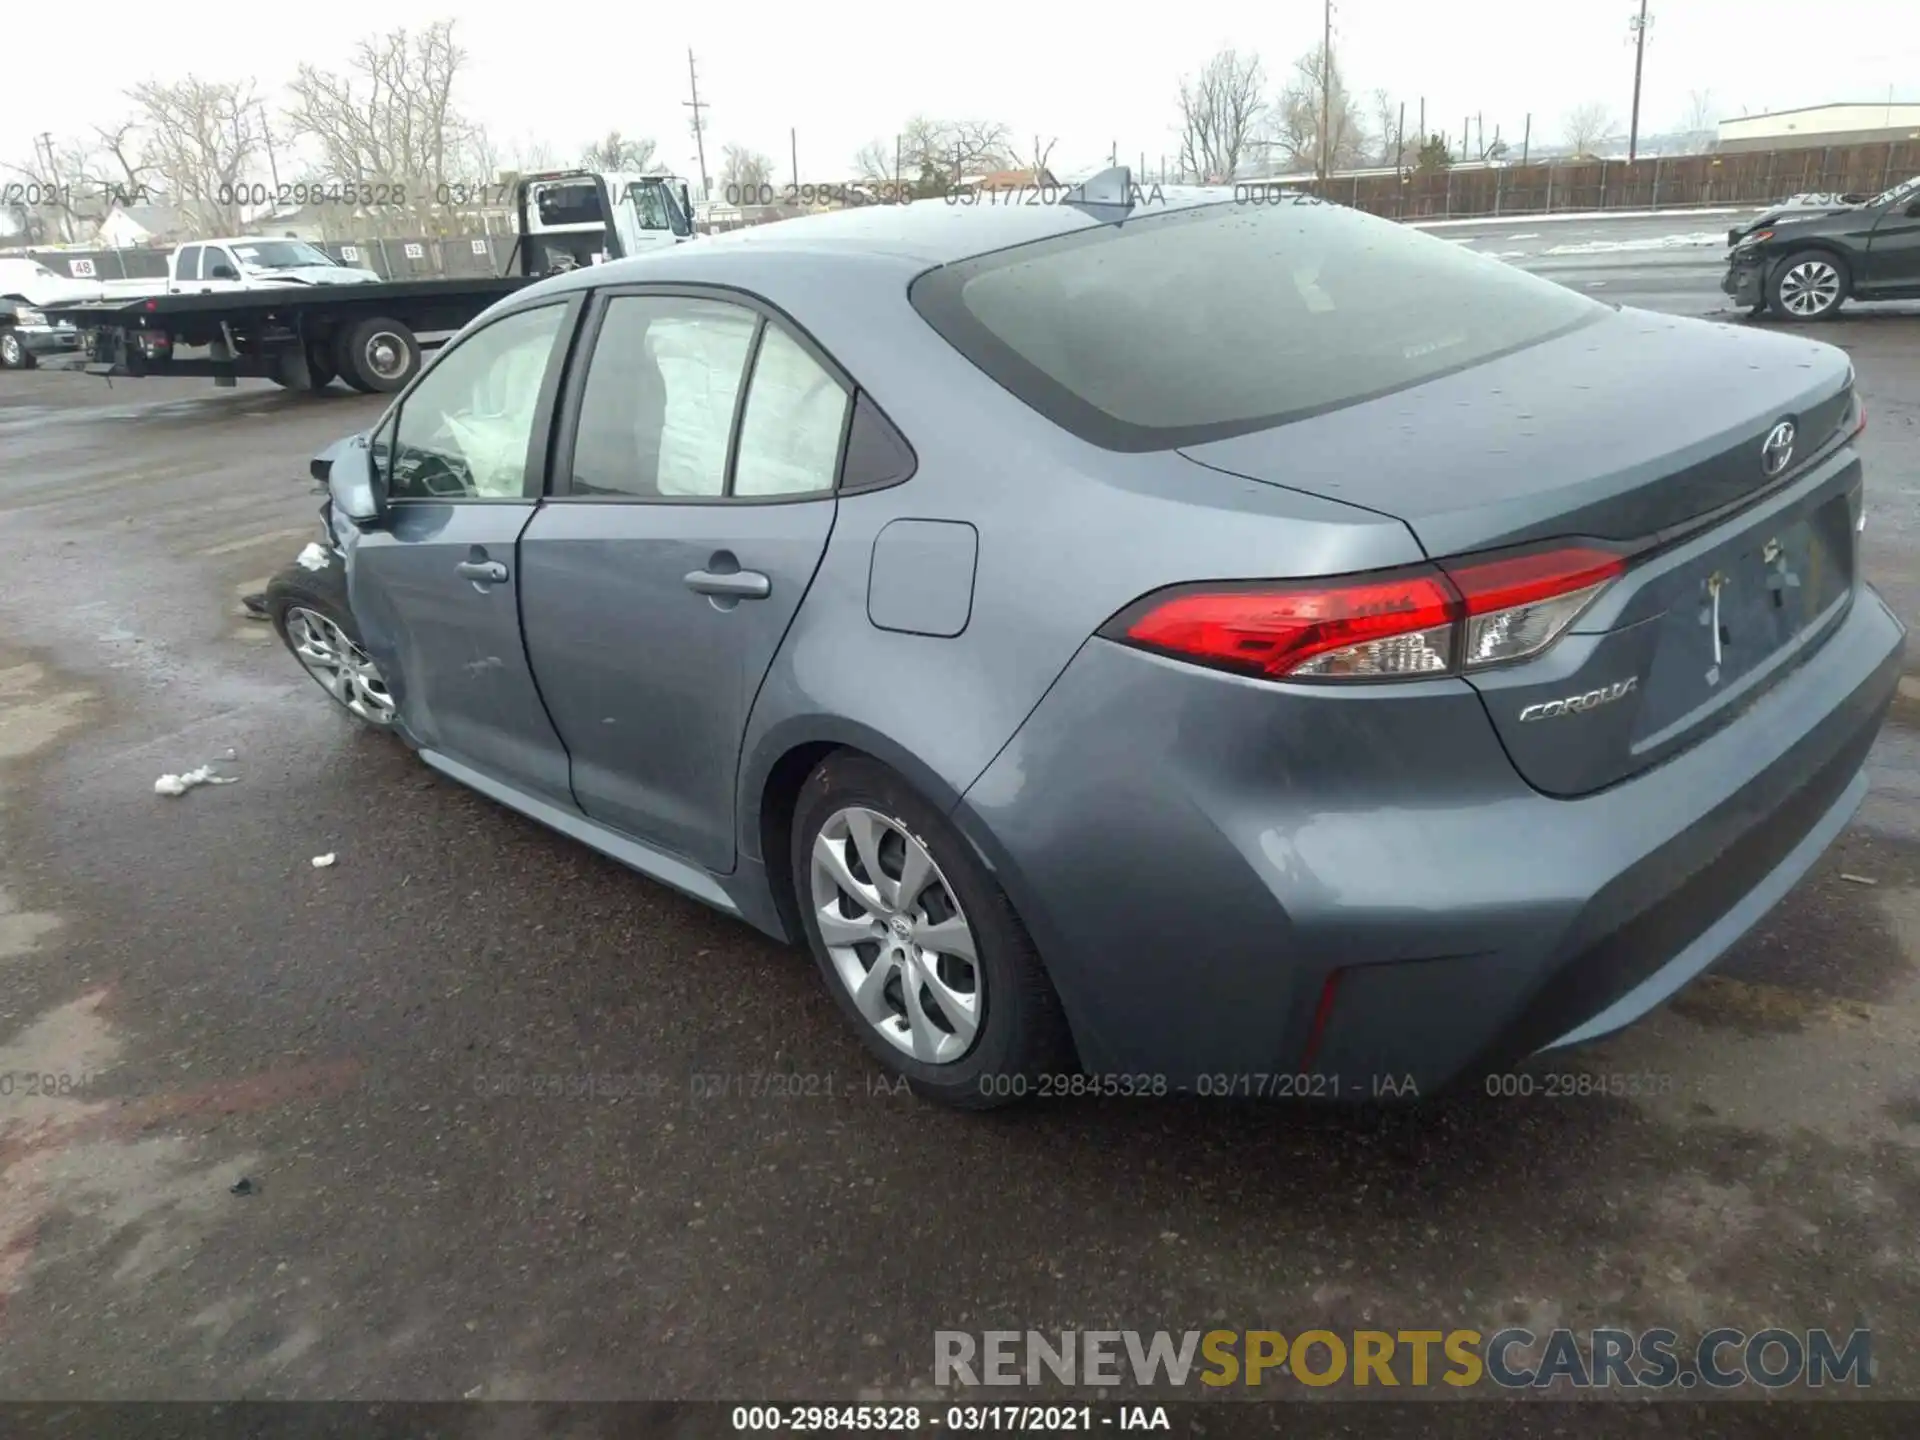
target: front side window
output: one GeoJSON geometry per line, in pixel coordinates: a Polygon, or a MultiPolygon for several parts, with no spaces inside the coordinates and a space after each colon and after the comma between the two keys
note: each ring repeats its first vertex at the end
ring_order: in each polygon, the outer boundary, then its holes
{"type": "Polygon", "coordinates": [[[543,383],[568,309],[557,303],[508,315],[467,338],[437,360],[403,402],[385,463],[390,498],[396,499],[515,499],[527,494],[527,457],[543,383]]]}
{"type": "Polygon", "coordinates": [[[610,299],[589,364],[574,447],[570,489],[575,495],[612,495],[642,498],[714,498],[724,494],[727,459],[737,401],[758,320],[756,313],[735,304],[683,297],[626,295],[610,299]]]}
{"type": "Polygon", "coordinates": [[[656,184],[633,183],[629,188],[629,197],[637,211],[640,227],[646,230],[671,230],[672,226],[663,188],[656,184]]]}
{"type": "Polygon", "coordinates": [[[238,273],[231,257],[224,248],[210,246],[205,249],[202,259],[202,278],[211,278],[226,279],[237,278],[238,273]],[[222,267],[229,273],[221,274],[222,267]]]}
{"type": "Polygon", "coordinates": [[[187,246],[180,251],[176,261],[176,279],[182,281],[191,280],[199,278],[199,270],[201,246],[187,246]]]}
{"type": "Polygon", "coordinates": [[[1213,205],[1103,225],[942,267],[913,284],[911,302],[940,334],[1016,397],[1077,435],[1112,450],[1151,450],[1221,439],[1378,396],[1536,343],[1613,312],[1584,296],[1404,226],[1342,207],[1280,198],[1274,203],[1213,205]]]}

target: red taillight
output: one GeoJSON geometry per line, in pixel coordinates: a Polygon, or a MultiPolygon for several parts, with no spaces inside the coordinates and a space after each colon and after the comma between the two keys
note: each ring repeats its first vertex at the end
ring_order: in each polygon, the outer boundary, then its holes
{"type": "Polygon", "coordinates": [[[1623,553],[1591,544],[1562,544],[1326,582],[1186,587],[1148,597],[1120,615],[1103,632],[1107,636],[1209,665],[1272,678],[1323,679],[1393,679],[1458,673],[1530,657],[1549,647],[1627,565],[1623,553]]]}
{"type": "Polygon", "coordinates": [[[1850,438],[1856,438],[1863,433],[1867,426],[1867,409],[1863,397],[1856,396],[1857,411],[1854,425],[1850,438]]]}
{"type": "Polygon", "coordinates": [[[1438,673],[1448,668],[1451,631],[1462,607],[1438,571],[1424,568],[1331,587],[1323,585],[1192,591],[1167,597],[1124,625],[1124,637],[1138,644],[1209,663],[1273,677],[1357,673],[1337,663],[1343,655],[1373,662],[1364,674],[1438,673]],[[1438,648],[1429,649],[1425,638],[1438,635],[1438,648]]]}

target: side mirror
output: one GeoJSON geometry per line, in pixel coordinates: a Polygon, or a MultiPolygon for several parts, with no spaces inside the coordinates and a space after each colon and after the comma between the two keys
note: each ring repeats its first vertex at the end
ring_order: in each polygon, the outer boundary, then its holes
{"type": "Polygon", "coordinates": [[[233,267],[223,264],[219,264],[213,267],[209,278],[228,280],[236,280],[240,278],[237,272],[233,267]]]}
{"type": "Polygon", "coordinates": [[[1920,198],[1916,198],[1908,203],[1905,213],[1909,218],[1920,217],[1920,198]]]}
{"type": "MultiPolygon", "coordinates": [[[[338,444],[325,454],[326,466],[325,477],[333,508],[357,525],[368,528],[384,521],[386,510],[384,483],[367,435],[356,435],[338,444]]],[[[319,474],[322,457],[316,457],[312,467],[319,474]]]]}
{"type": "Polygon", "coordinates": [[[683,228],[678,232],[684,235],[691,235],[693,231],[693,222],[694,211],[690,196],[688,187],[683,181],[678,187],[679,196],[681,204],[681,217],[683,228]]]}

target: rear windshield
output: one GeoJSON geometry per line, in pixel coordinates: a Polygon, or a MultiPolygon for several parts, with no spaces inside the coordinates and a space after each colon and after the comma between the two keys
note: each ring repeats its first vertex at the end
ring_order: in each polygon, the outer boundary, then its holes
{"type": "Polygon", "coordinates": [[[1022,401],[1093,444],[1116,450],[1152,450],[1225,438],[1376,397],[1534,344],[1610,313],[1605,306],[1455,243],[1347,208],[1286,198],[1276,203],[1228,203],[1105,225],[930,271],[911,288],[913,305],[949,342],[1022,401]]]}

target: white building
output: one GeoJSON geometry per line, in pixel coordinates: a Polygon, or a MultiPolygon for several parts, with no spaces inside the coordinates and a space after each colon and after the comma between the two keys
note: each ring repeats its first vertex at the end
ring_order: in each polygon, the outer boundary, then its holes
{"type": "Polygon", "coordinates": [[[1724,153],[1786,149],[1837,147],[1890,142],[1920,142],[1920,103],[1885,102],[1839,103],[1721,120],[1718,125],[1719,150],[1724,153]]]}

